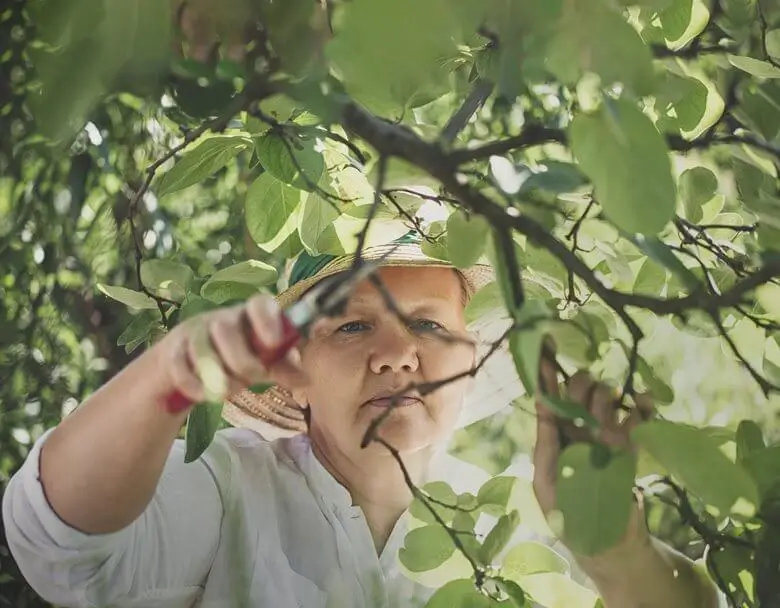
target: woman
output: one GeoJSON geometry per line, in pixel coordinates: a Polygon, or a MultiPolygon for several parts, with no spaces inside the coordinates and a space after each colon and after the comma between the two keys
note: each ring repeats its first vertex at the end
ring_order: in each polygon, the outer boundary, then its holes
{"type": "MultiPolygon", "coordinates": [[[[358,607],[422,605],[433,590],[415,584],[399,572],[395,557],[403,539],[411,492],[387,444],[397,449],[414,483],[437,477],[444,447],[454,428],[515,395],[516,374],[497,366],[486,383],[465,377],[426,394],[406,387],[453,376],[472,368],[496,332],[493,323],[467,326],[464,309],[469,297],[490,278],[486,266],[459,271],[425,257],[416,243],[405,242],[383,259],[378,275],[402,314],[388,308],[381,292],[368,280],[355,287],[343,316],[318,319],[305,342],[268,370],[263,369],[246,336],[251,330],[267,348],[281,339],[279,303],[261,295],[242,305],[201,315],[179,326],[99,390],[65,420],[38,440],[4,496],[3,512],[9,544],[25,576],[43,597],[58,605],[181,608],[188,606],[358,607]],[[182,442],[175,439],[188,412],[170,413],[163,404],[176,391],[195,403],[206,396],[192,362],[202,347],[214,350],[228,379],[225,417],[238,428],[221,431],[199,461],[184,465],[182,442]],[[376,431],[381,441],[360,446],[373,420],[387,412],[399,390],[403,396],[376,431]],[[241,389],[270,379],[278,387],[259,396],[241,389]]],[[[650,538],[638,513],[622,544],[603,555],[578,561],[597,586],[609,608],[639,606],[714,607],[713,587],[695,575],[690,562],[650,538]]],[[[534,485],[544,511],[553,510],[558,438],[554,419],[540,408],[534,485]]],[[[292,269],[289,288],[277,298],[285,306],[327,276],[347,268],[351,258],[302,257],[292,269]]],[[[612,441],[625,441],[627,433],[611,421],[610,395],[579,374],[570,390],[573,398],[596,392],[591,408],[611,430],[612,441]]],[[[548,390],[556,389],[555,374],[544,370],[548,390]]],[[[377,246],[364,255],[378,259],[388,248],[377,246]]]]}

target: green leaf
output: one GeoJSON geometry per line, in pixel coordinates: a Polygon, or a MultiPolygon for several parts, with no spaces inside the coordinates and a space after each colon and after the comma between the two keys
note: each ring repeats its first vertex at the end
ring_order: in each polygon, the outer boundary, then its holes
{"type": "Polygon", "coordinates": [[[158,311],[144,310],[135,315],[131,321],[122,333],[117,340],[117,345],[126,347],[125,352],[129,354],[150,337],[152,330],[158,326],[160,322],[160,316],[158,311]]]}
{"type": "Polygon", "coordinates": [[[426,603],[424,608],[494,608],[497,604],[492,600],[478,591],[474,583],[471,579],[458,579],[447,583],[436,591],[426,603]]]}
{"type": "Polygon", "coordinates": [[[298,225],[298,211],[300,207],[303,194],[301,190],[284,183],[269,173],[263,173],[252,183],[247,192],[245,204],[245,210],[247,227],[252,237],[259,246],[267,251],[274,251],[295,231],[298,225]]]}
{"type": "Polygon", "coordinates": [[[636,276],[633,287],[633,292],[649,295],[660,296],[667,281],[667,272],[655,262],[648,258],[643,263],[639,271],[636,276]]]}
{"type": "Polygon", "coordinates": [[[519,582],[523,576],[546,572],[555,572],[569,575],[570,567],[566,559],[545,544],[535,541],[524,541],[513,547],[505,556],[501,565],[501,574],[506,578],[519,582]]]}
{"type": "Polygon", "coordinates": [[[490,313],[504,310],[504,304],[503,299],[499,285],[496,281],[492,281],[480,289],[472,296],[467,305],[464,314],[468,325],[490,313]]]}
{"type": "Polygon", "coordinates": [[[655,420],[638,425],[631,433],[636,444],[649,452],[664,468],[681,481],[686,488],[717,509],[723,517],[730,513],[753,514],[758,503],[758,491],[755,483],[740,465],[735,464],[722,452],[714,441],[702,431],[693,427],[661,420],[655,420]]]}
{"type": "Polygon", "coordinates": [[[201,288],[201,296],[209,301],[221,304],[231,301],[242,301],[260,293],[262,289],[275,281],[277,277],[277,272],[275,268],[258,260],[247,260],[220,270],[214,273],[201,288]]]}
{"type": "Polygon", "coordinates": [[[569,129],[572,150],[584,171],[594,183],[596,196],[610,220],[627,232],[651,235],[659,233],[675,214],[676,190],[666,144],[649,119],[630,102],[622,99],[603,105],[599,112],[592,114],[580,114],[575,117],[569,129]]]}
{"type": "Polygon", "coordinates": [[[686,140],[692,140],[700,136],[721,118],[726,105],[714,84],[703,76],[692,73],[677,74],[666,70],[659,78],[659,83],[655,96],[656,100],[654,108],[658,116],[658,126],[661,130],[681,134],[686,140]]]}
{"type": "MultiPolygon", "coordinates": [[[[432,498],[435,502],[428,500],[428,504],[433,508],[442,520],[448,523],[452,521],[456,512],[454,508],[448,508],[446,505],[451,505],[454,507],[458,504],[458,497],[453,490],[446,482],[440,481],[434,481],[426,484],[420,488],[423,492],[432,498]]],[[[415,497],[410,507],[410,514],[415,518],[426,523],[432,524],[436,523],[436,519],[430,511],[420,499],[415,497]]]]}
{"type": "Polygon", "coordinates": [[[654,21],[657,25],[658,32],[643,32],[644,37],[652,41],[663,41],[670,49],[677,50],[683,48],[704,30],[709,23],[710,13],[707,4],[701,0],[673,0],[672,4],[665,9],[658,13],[654,21]]]}
{"type": "Polygon", "coordinates": [[[765,35],[765,42],[768,53],[771,58],[776,61],[780,60],[780,29],[773,29],[767,31],[765,35]]]}
{"type": "Polygon", "coordinates": [[[302,190],[311,191],[315,190],[323,174],[325,166],[322,154],[314,148],[315,140],[294,137],[275,131],[271,131],[265,135],[255,139],[255,149],[259,160],[264,169],[286,184],[302,190]]]}
{"type": "Polygon", "coordinates": [[[528,394],[532,395],[536,393],[539,373],[541,352],[546,332],[546,324],[545,319],[549,319],[549,311],[543,302],[536,300],[528,300],[515,317],[519,327],[510,334],[509,346],[518,375],[528,394]]]}
{"type": "Polygon", "coordinates": [[[578,420],[584,425],[586,425],[593,429],[597,429],[601,426],[596,418],[582,405],[564,398],[551,395],[541,394],[541,400],[544,405],[559,417],[577,422],[578,420]]]}
{"type": "Polygon", "coordinates": [[[743,26],[752,25],[755,21],[757,17],[757,6],[758,0],[722,0],[722,6],[723,12],[732,24],[738,26],[743,26]]]}
{"type": "Polygon", "coordinates": [[[264,262],[257,260],[245,260],[245,261],[229,266],[214,273],[203,286],[204,288],[212,282],[231,282],[244,283],[258,288],[267,286],[274,282],[277,278],[277,270],[272,266],[264,262]]]}
{"type": "Polygon", "coordinates": [[[327,200],[317,192],[312,192],[305,198],[299,222],[298,230],[301,241],[308,252],[313,255],[321,253],[318,246],[320,238],[333,224],[340,214],[338,210],[332,202],[327,200]]]}
{"type": "Polygon", "coordinates": [[[706,558],[707,567],[713,581],[722,581],[726,584],[728,593],[738,601],[736,605],[741,606],[746,602],[752,607],[754,598],[754,580],[755,564],[753,552],[749,548],[734,544],[726,544],[719,548],[709,548],[706,558]]]}
{"type": "Polygon", "coordinates": [[[756,59],[751,57],[739,56],[729,54],[728,59],[731,64],[741,70],[759,78],[775,79],[780,77],[780,68],[777,67],[766,61],[756,59]]]}
{"type": "Polygon", "coordinates": [[[179,323],[189,318],[218,308],[217,304],[211,301],[198,296],[189,295],[187,301],[182,306],[179,313],[179,323]]]}
{"type": "Polygon", "coordinates": [[[132,308],[139,309],[158,309],[156,301],[152,298],[143,293],[120,286],[113,286],[97,283],[97,289],[107,296],[124,304],[132,308]]]}
{"type": "Polygon", "coordinates": [[[188,416],[185,437],[186,447],[185,462],[190,463],[198,459],[212,442],[216,432],[219,428],[221,421],[221,416],[223,407],[223,403],[200,403],[193,408],[188,416]]]}
{"type": "Polygon", "coordinates": [[[762,499],[776,486],[780,477],[780,446],[772,446],[752,451],[744,456],[740,463],[750,474],[757,486],[762,499]]]}
{"type": "Polygon", "coordinates": [[[510,606],[517,608],[526,608],[528,605],[525,592],[522,587],[512,580],[496,579],[496,582],[499,587],[508,597],[510,601],[510,606]]]}
{"type": "Polygon", "coordinates": [[[737,462],[741,462],[752,453],[764,449],[765,445],[762,430],[753,420],[742,420],[739,425],[736,432],[737,462]]]}
{"type": "Polygon", "coordinates": [[[511,512],[501,515],[497,522],[487,535],[482,545],[482,559],[484,563],[490,564],[505,547],[511,538],[520,523],[520,517],[517,510],[512,510],[511,512]]]}
{"type": "Polygon", "coordinates": [[[554,42],[547,50],[546,62],[551,71],[565,84],[574,85],[583,74],[590,72],[598,75],[605,87],[618,82],[625,85],[639,95],[646,95],[652,92],[654,80],[651,53],[636,31],[619,12],[615,11],[602,0],[594,0],[589,2],[567,2],[563,4],[563,9],[558,26],[558,33],[554,42]]]}
{"type": "Polygon", "coordinates": [[[473,215],[469,217],[461,211],[457,210],[449,216],[447,223],[447,240],[448,256],[456,268],[467,268],[473,266],[481,257],[486,247],[490,226],[483,217],[473,215]]]}
{"type": "Polygon", "coordinates": [[[559,460],[557,490],[557,505],[562,515],[564,535],[567,545],[572,551],[586,555],[595,555],[615,545],[625,533],[633,503],[633,489],[636,466],[635,456],[622,450],[613,450],[601,444],[600,449],[609,451],[609,462],[595,464],[594,452],[596,446],[589,444],[573,444],[562,452],[559,460]]]}
{"type": "MultiPolygon", "coordinates": [[[[260,17],[259,22],[263,24],[272,47],[284,70],[297,76],[306,74],[315,69],[322,51],[322,40],[325,40],[328,20],[322,7],[306,0],[288,0],[284,2],[277,2],[273,0],[262,0],[249,4],[256,7],[260,17]]],[[[242,23],[249,23],[249,18],[242,23]]],[[[219,7],[224,13],[228,11],[219,7]]]]}
{"type": "Polygon", "coordinates": [[[588,181],[575,164],[552,160],[543,160],[529,177],[522,182],[518,195],[520,196],[537,191],[548,192],[554,194],[559,194],[573,192],[586,185],[588,181]]]}
{"type": "Polygon", "coordinates": [[[400,0],[390,3],[379,0],[364,0],[343,6],[339,27],[327,46],[327,56],[340,74],[348,92],[371,109],[381,114],[400,115],[403,107],[440,96],[447,90],[447,72],[442,66],[447,59],[456,55],[458,41],[477,30],[480,10],[464,12],[454,11],[447,0],[432,0],[421,3],[411,0],[400,0]],[[403,43],[399,45],[398,32],[404,32],[403,43]]]}
{"type": "Polygon", "coordinates": [[[640,356],[637,361],[637,371],[648,390],[652,399],[657,404],[671,404],[674,400],[674,392],[670,385],[660,378],[644,358],[640,356]]]}
{"type": "Polygon", "coordinates": [[[242,302],[262,292],[260,289],[250,284],[228,281],[211,281],[203,286],[200,293],[201,297],[215,304],[221,305],[232,302],[242,302]]]}
{"type": "Polygon", "coordinates": [[[455,552],[455,546],[447,531],[440,524],[434,524],[412,529],[405,537],[404,547],[400,549],[398,556],[402,564],[411,572],[423,572],[435,569],[446,561],[455,552]]]}
{"type": "Polygon", "coordinates": [[[179,302],[185,298],[189,285],[194,277],[192,269],[186,265],[168,260],[153,259],[142,262],[140,272],[141,280],[145,287],[155,295],[179,302]]]}
{"type": "Polygon", "coordinates": [[[594,607],[599,598],[592,590],[577,583],[568,576],[557,573],[546,572],[548,573],[540,573],[524,577],[521,583],[527,595],[540,605],[546,608],[589,608],[594,607]]]}
{"type": "Polygon", "coordinates": [[[516,482],[515,478],[507,476],[498,476],[492,478],[482,485],[478,493],[477,500],[482,510],[491,515],[498,516],[503,515],[506,511],[516,482]]]}
{"type": "Polygon", "coordinates": [[[669,246],[656,237],[647,237],[643,235],[632,236],[627,234],[623,235],[630,240],[637,248],[649,257],[664,266],[681,279],[684,285],[691,291],[695,291],[701,288],[701,283],[698,278],[690,269],[685,266],[669,247],[669,246]]]}
{"type": "Polygon", "coordinates": [[[718,187],[718,180],[714,173],[706,167],[697,166],[686,170],[679,177],[679,194],[684,204],[686,217],[690,222],[699,223],[703,217],[702,206],[716,194],[718,187]]]}
{"type": "Polygon", "coordinates": [[[241,152],[251,147],[251,140],[242,136],[214,136],[207,139],[195,147],[189,150],[165,173],[157,180],[154,187],[156,196],[160,198],[193,185],[205,179],[224,167],[241,152]]]}

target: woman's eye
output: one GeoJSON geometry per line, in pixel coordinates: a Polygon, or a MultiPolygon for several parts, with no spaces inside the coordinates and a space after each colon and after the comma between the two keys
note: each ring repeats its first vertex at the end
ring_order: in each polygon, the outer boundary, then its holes
{"type": "Polygon", "coordinates": [[[416,331],[427,332],[436,332],[444,330],[444,328],[442,325],[435,321],[427,319],[415,319],[411,324],[412,329],[416,331]]]}
{"type": "Polygon", "coordinates": [[[357,333],[361,331],[364,331],[369,328],[368,324],[358,321],[350,321],[340,326],[336,332],[350,334],[357,333]]]}

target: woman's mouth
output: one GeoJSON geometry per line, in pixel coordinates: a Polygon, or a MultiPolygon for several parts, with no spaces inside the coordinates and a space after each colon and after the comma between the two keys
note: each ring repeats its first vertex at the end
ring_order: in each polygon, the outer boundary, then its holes
{"type": "Polygon", "coordinates": [[[372,399],[367,402],[367,405],[383,408],[394,407],[404,407],[422,403],[419,398],[407,396],[395,396],[393,397],[379,397],[372,399]]]}

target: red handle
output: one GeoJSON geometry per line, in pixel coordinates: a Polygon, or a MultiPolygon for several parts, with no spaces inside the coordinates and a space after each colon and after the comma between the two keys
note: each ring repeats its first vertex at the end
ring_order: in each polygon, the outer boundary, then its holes
{"type": "MultiPolygon", "coordinates": [[[[272,348],[267,348],[253,331],[250,335],[250,341],[254,351],[265,368],[268,369],[283,359],[291,348],[295,347],[301,336],[297,329],[286,315],[282,314],[281,318],[282,326],[282,335],[279,343],[272,348]]],[[[167,411],[172,414],[177,414],[189,408],[192,404],[191,400],[178,391],[174,391],[166,398],[165,405],[167,411]]]]}

